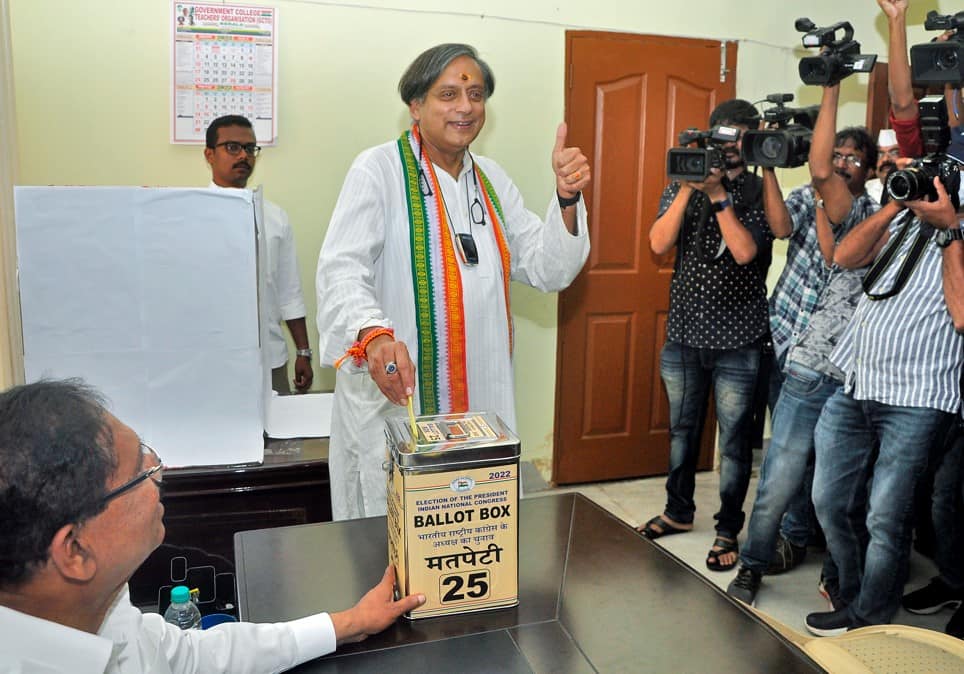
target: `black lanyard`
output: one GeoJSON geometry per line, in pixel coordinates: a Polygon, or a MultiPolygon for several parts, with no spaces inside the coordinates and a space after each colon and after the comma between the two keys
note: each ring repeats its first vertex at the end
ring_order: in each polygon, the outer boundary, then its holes
{"type": "Polygon", "coordinates": [[[933,228],[921,221],[920,228],[917,238],[912,245],[898,272],[891,289],[883,293],[875,294],[869,291],[890,265],[898,251],[913,222],[910,211],[904,211],[899,217],[906,221],[894,239],[886,247],[869,270],[862,281],[863,290],[870,300],[875,301],[887,299],[898,294],[903,288],[919,262],[925,248],[933,233],[933,228]]]}

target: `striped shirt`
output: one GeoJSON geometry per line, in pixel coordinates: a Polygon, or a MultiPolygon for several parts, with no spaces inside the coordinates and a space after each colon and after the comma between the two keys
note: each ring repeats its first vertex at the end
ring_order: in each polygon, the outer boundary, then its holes
{"type": "MultiPolygon", "coordinates": [[[[960,404],[960,378],[964,354],[964,340],[955,330],[944,300],[941,249],[931,241],[926,246],[917,266],[900,293],[888,299],[873,301],[863,294],[851,321],[830,359],[845,375],[845,390],[858,400],[871,400],[895,406],[929,408],[956,414],[960,404]]],[[[875,293],[883,293],[892,288],[900,265],[917,236],[920,222],[915,218],[892,264],[870,290],[875,293]]],[[[889,230],[892,241],[898,230],[892,222],[889,230]]]]}
{"type": "MultiPolygon", "coordinates": [[[[788,196],[785,203],[791,220],[792,230],[789,240],[786,264],[779,280],[770,298],[770,328],[773,345],[777,356],[783,355],[805,331],[831,276],[829,267],[824,264],[815,226],[815,200],[813,186],[809,184],[795,189],[788,196]]],[[[880,207],[866,192],[854,197],[849,215],[841,224],[833,226],[834,238],[838,241],[856,225],[877,211],[880,207]]]]}

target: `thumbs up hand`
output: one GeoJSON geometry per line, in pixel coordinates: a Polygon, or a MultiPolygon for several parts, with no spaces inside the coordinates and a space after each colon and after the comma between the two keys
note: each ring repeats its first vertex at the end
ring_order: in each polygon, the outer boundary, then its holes
{"type": "Polygon", "coordinates": [[[552,153],[552,167],[556,177],[556,188],[559,195],[564,198],[571,198],[589,184],[591,177],[588,160],[579,148],[565,146],[567,134],[567,126],[565,121],[558,126],[555,143],[552,153]]]}

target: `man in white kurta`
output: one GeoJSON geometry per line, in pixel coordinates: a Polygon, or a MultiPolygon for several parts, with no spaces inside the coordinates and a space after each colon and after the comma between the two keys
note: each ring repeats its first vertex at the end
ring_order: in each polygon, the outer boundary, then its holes
{"type": "MultiPolygon", "coordinates": [[[[489,180],[501,204],[505,240],[511,256],[511,278],[547,292],[562,290],[576,277],[589,252],[585,204],[578,202],[574,234],[564,225],[560,197],[553,193],[543,220],[525,208],[520,192],[497,163],[464,149],[457,177],[432,161],[454,244],[456,234],[470,233],[478,249],[478,264],[458,263],[463,296],[468,404],[470,411],[495,411],[510,428],[516,429],[511,346],[511,321],[504,288],[503,268],[493,223],[472,216],[473,202],[484,188],[473,176],[473,160],[489,180]]],[[[394,328],[394,339],[405,344],[414,361],[419,350],[407,188],[398,146],[394,141],[364,151],[351,166],[334,211],[320,255],[317,276],[319,345],[321,364],[332,366],[359,337],[360,331],[376,326],[394,328]]],[[[373,380],[366,365],[356,366],[349,360],[337,370],[329,458],[334,520],[381,515],[386,512],[386,489],[384,419],[390,415],[405,415],[405,410],[389,401],[373,380]]],[[[412,397],[416,413],[424,409],[417,386],[412,397]]]]}

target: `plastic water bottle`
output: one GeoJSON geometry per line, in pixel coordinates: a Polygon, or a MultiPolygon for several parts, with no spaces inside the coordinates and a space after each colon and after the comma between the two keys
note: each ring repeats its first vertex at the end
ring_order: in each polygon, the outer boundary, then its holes
{"type": "Polygon", "coordinates": [[[182,629],[199,629],[201,622],[201,613],[190,597],[190,590],[185,586],[175,586],[171,591],[171,602],[164,615],[165,621],[177,626],[182,629]]]}

